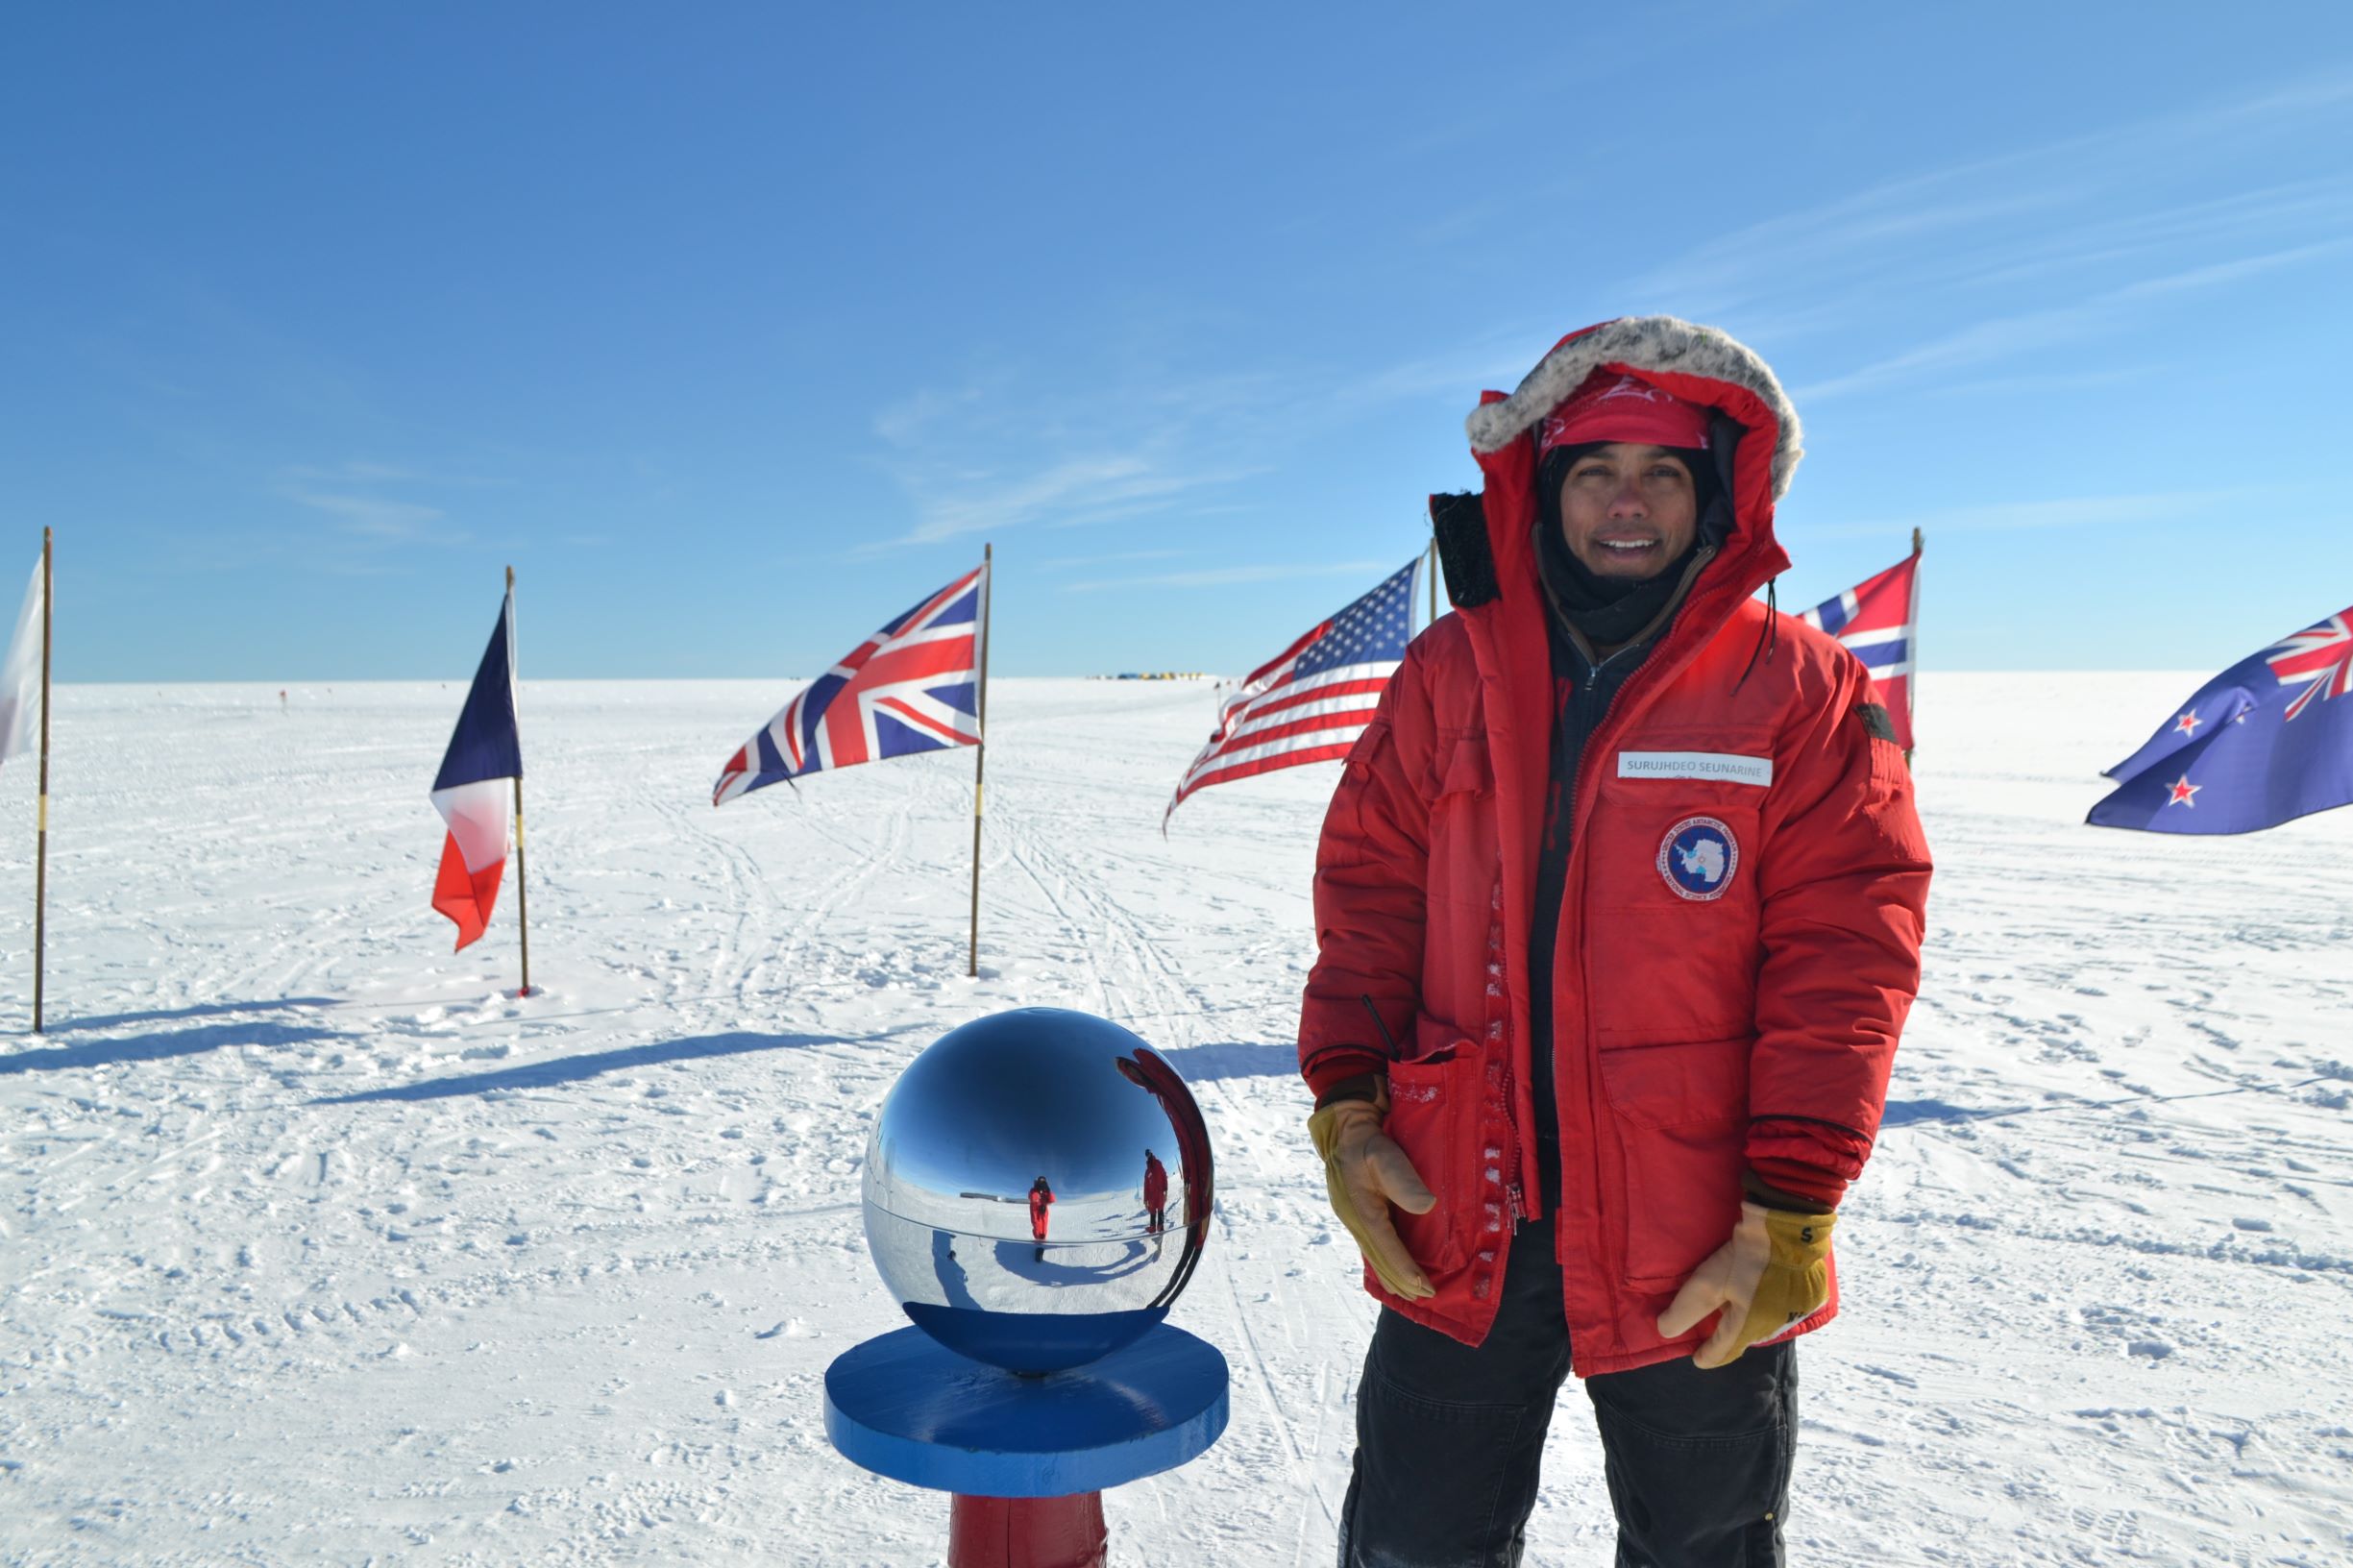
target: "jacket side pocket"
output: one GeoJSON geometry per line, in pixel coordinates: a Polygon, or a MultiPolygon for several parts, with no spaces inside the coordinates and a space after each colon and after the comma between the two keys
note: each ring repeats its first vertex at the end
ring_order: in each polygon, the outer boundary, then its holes
{"type": "Polygon", "coordinates": [[[1600,1071],[1622,1158],[1626,1283],[1640,1289],[1674,1289],[1729,1237],[1739,1217],[1750,1040],[1736,1039],[1616,1048],[1599,1052],[1600,1071]]]}
{"type": "Polygon", "coordinates": [[[1482,1080],[1479,1055],[1458,1032],[1442,1031],[1444,1042],[1434,1041],[1434,1024],[1425,1017],[1416,1022],[1416,1047],[1434,1053],[1390,1065],[1387,1078],[1391,1104],[1383,1130],[1398,1144],[1436,1201],[1429,1213],[1418,1216],[1392,1207],[1391,1217],[1409,1252],[1433,1280],[1462,1269],[1479,1212],[1478,1131],[1482,1080]]]}

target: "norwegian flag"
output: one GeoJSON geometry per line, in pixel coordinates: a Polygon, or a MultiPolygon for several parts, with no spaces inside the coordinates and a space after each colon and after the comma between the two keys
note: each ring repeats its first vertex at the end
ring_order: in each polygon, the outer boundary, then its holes
{"type": "Polygon", "coordinates": [[[983,635],[980,613],[987,568],[984,563],[891,621],[805,689],[730,758],[712,791],[714,806],[779,781],[895,756],[981,743],[976,688],[983,635]]]}
{"type": "Polygon", "coordinates": [[[1914,645],[1920,556],[1918,550],[1910,557],[1798,617],[1836,638],[1870,668],[1875,689],[1891,719],[1896,743],[1908,753],[1913,747],[1911,679],[1915,667],[1914,645]]]}
{"type": "Polygon", "coordinates": [[[1270,662],[1257,670],[1222,703],[1217,726],[1186,773],[1164,816],[1164,822],[1191,793],[1215,784],[1306,763],[1343,758],[1371,719],[1388,678],[1400,665],[1408,640],[1418,558],[1338,613],[1307,631],[1270,662]]]}
{"type": "Polygon", "coordinates": [[[2243,659],[2201,687],[2130,758],[2106,772],[2120,786],[2093,808],[2087,820],[2093,824],[2181,833],[2218,834],[2252,831],[2353,801],[2353,606],[2243,659]]]}

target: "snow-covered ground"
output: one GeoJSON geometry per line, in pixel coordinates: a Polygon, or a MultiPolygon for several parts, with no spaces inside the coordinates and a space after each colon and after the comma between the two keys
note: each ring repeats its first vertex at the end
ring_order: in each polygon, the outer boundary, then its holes
{"type": "MultiPolygon", "coordinates": [[[[0,974],[0,1557],[11,1563],[938,1563],[945,1501],[855,1470],[822,1437],[821,1377],[831,1357],[901,1322],[866,1256],[856,1205],[866,1132],[896,1070],[938,1034],[982,1012],[1038,1002],[1101,1012],[1162,1046],[1201,1095],[1220,1159],[1213,1243],[1174,1320],[1222,1348],[1233,1367],[1232,1427],[1203,1459],[1106,1499],[1121,1563],[1325,1563],[1348,1464],[1356,1371],[1373,1313],[1305,1143],[1290,1036],[1311,938],[1307,879],[1329,766],[1205,793],[1160,837],[1160,810],[1213,718],[1206,686],[1036,680],[993,684],[980,979],[965,977],[971,759],[941,755],[854,770],[712,811],[706,793],[723,756],[787,695],[772,683],[526,685],[533,975],[544,992],[518,1002],[511,882],[489,939],[459,956],[426,901],[441,830],[425,796],[463,686],[259,688],[66,688],[58,698],[47,1035],[29,1036],[32,769],[4,772],[0,974]]],[[[1924,677],[1920,788],[1939,864],[1924,980],[1877,1154],[1840,1228],[1847,1315],[1803,1345],[1805,1437],[1789,1529],[1800,1563],[2353,1562],[2353,812],[2241,839],[2180,840],[2079,826],[2099,781],[2199,675],[1924,677]]],[[[1572,1391],[1554,1431],[1532,1560],[1606,1562],[1609,1516],[1589,1416],[1572,1391]]]]}

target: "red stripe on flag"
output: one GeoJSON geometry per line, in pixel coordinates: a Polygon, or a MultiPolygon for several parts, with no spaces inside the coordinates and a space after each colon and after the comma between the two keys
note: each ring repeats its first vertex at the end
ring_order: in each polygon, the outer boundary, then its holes
{"type": "Polygon", "coordinates": [[[1377,699],[1387,684],[1388,675],[1337,682],[1320,687],[1286,688],[1279,697],[1271,694],[1251,704],[1245,711],[1250,718],[1306,704],[1358,695],[1365,695],[1377,699]]]}
{"type": "Polygon", "coordinates": [[[1190,781],[1178,796],[1179,801],[1200,789],[1236,779],[1253,776],[1264,772],[1325,760],[1344,760],[1356,742],[1353,737],[1346,741],[1331,745],[1299,748],[1216,770],[1190,781]]]}
{"type": "Polygon", "coordinates": [[[974,745],[973,738],[946,725],[943,724],[917,711],[898,698],[883,698],[876,700],[875,707],[890,711],[903,722],[913,725],[918,725],[938,735],[952,745],[974,745]]]}
{"type": "Polygon", "coordinates": [[[461,950],[483,935],[502,879],[503,858],[478,872],[469,872],[454,836],[445,834],[445,846],[436,877],[431,907],[454,922],[459,930],[454,950],[461,950]]]}
{"type": "Polygon", "coordinates": [[[1377,709],[1377,696],[1375,700],[1342,711],[1262,727],[1237,734],[1217,748],[1217,754],[1270,746],[1296,736],[1314,734],[1344,728],[1360,731],[1368,724],[1377,709]]]}

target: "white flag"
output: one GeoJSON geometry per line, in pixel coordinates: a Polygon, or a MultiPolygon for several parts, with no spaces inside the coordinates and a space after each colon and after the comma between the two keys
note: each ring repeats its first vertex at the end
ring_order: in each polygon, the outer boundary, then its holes
{"type": "Polygon", "coordinates": [[[41,668],[41,628],[43,605],[43,565],[37,557],[0,674],[0,761],[33,750],[37,735],[41,668]]]}

